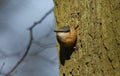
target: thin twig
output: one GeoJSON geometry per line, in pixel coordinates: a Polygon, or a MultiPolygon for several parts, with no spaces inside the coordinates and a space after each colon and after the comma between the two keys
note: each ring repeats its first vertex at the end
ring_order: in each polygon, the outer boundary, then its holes
{"type": "Polygon", "coordinates": [[[2,70],[5,65],[5,63],[4,61],[0,69],[0,74],[2,74],[2,70]]]}
{"type": "Polygon", "coordinates": [[[53,8],[49,10],[41,19],[33,24],[30,28],[31,29],[33,29],[36,25],[41,23],[53,10],[55,8],[53,8]]]}
{"type": "Polygon", "coordinates": [[[36,22],[28,29],[30,38],[27,48],[23,56],[22,57],[16,64],[5,76],[10,76],[13,71],[19,66],[26,57],[30,49],[33,39],[33,30],[32,29],[39,24],[52,12],[54,8],[53,8],[49,10],[40,20],[36,22]]]}

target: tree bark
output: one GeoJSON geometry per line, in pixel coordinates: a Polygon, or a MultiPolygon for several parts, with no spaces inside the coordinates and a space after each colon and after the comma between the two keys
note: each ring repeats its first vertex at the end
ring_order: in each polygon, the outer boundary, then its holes
{"type": "MultiPolygon", "coordinates": [[[[73,26],[79,25],[79,27],[77,30],[77,45],[76,43],[77,50],[74,51],[76,52],[73,52],[69,60],[66,60],[64,66],[60,65],[60,76],[120,76],[120,0],[54,0],[55,6],[55,10],[54,8],[55,13],[56,25],[56,29],[62,26],[68,25],[73,26]]],[[[59,51],[59,46],[58,49],[59,51]]]]}

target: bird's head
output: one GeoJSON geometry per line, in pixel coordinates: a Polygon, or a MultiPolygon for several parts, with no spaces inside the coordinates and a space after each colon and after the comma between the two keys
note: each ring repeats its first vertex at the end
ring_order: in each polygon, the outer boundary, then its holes
{"type": "Polygon", "coordinates": [[[70,32],[70,27],[68,26],[64,26],[59,29],[57,30],[54,30],[54,32],[59,33],[65,33],[70,32]]]}

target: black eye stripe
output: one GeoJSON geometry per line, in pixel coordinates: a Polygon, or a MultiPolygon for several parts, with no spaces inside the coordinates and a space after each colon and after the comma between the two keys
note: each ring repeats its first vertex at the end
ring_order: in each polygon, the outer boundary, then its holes
{"type": "Polygon", "coordinates": [[[60,28],[60,31],[67,32],[71,31],[70,30],[69,26],[64,26],[60,28]]]}

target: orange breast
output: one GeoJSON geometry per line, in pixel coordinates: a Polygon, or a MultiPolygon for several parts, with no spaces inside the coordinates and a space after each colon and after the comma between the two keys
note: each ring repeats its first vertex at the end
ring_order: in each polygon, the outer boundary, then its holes
{"type": "Polygon", "coordinates": [[[62,33],[58,34],[61,36],[61,42],[62,42],[64,47],[70,47],[75,43],[77,35],[76,36],[76,31],[74,27],[71,27],[70,30],[70,32],[66,33],[62,33]]]}

